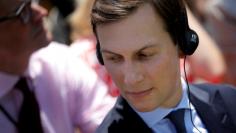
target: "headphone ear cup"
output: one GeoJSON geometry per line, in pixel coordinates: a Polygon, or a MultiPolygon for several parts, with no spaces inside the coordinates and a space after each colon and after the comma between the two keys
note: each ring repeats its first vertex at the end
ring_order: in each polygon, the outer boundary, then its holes
{"type": "Polygon", "coordinates": [[[101,44],[97,43],[96,48],[96,54],[98,61],[101,65],[104,65],[104,63],[101,52],[100,51],[100,45],[101,44]]]}
{"type": "Polygon", "coordinates": [[[199,39],[197,34],[194,30],[188,29],[190,30],[186,31],[185,36],[186,41],[183,48],[181,49],[184,53],[186,55],[192,55],[197,48],[198,47],[199,39]]]}

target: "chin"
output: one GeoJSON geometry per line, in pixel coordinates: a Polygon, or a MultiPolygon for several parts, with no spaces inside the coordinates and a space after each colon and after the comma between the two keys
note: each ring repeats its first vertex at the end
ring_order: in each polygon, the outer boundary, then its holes
{"type": "Polygon", "coordinates": [[[43,44],[42,47],[45,47],[49,45],[51,41],[51,39],[50,41],[47,37],[44,42],[45,43],[41,43],[43,44]]]}
{"type": "Polygon", "coordinates": [[[43,40],[42,38],[42,42],[41,40],[37,46],[39,46],[35,49],[37,50],[43,48],[43,47],[47,47],[50,43],[51,42],[46,36],[43,40]]]}
{"type": "Polygon", "coordinates": [[[137,111],[142,112],[149,112],[154,110],[155,109],[145,108],[136,108],[137,111]]]}
{"type": "Polygon", "coordinates": [[[135,105],[134,107],[137,111],[142,112],[149,112],[154,110],[158,107],[151,106],[147,106],[147,104],[142,104],[140,105],[135,105]]]}

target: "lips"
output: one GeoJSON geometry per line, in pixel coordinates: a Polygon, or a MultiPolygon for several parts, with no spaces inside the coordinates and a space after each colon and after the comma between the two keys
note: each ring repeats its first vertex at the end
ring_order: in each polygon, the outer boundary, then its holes
{"type": "Polygon", "coordinates": [[[128,91],[125,93],[129,96],[134,97],[142,97],[147,95],[150,94],[153,89],[154,88],[150,88],[150,89],[139,91],[128,91]]]}

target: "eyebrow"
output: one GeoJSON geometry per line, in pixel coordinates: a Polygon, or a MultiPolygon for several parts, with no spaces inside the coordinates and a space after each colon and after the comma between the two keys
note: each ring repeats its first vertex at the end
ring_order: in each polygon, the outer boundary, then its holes
{"type": "MultiPolygon", "coordinates": [[[[148,48],[157,47],[155,46],[158,46],[153,43],[147,43],[145,46],[140,49],[136,50],[135,53],[137,53],[148,48]]],[[[102,54],[103,53],[107,53],[111,54],[120,55],[109,50],[103,49],[101,49],[102,54]]]]}
{"type": "Polygon", "coordinates": [[[113,52],[105,49],[101,49],[101,53],[106,53],[111,54],[120,55],[118,54],[113,52]]]}
{"type": "Polygon", "coordinates": [[[146,49],[149,48],[150,48],[158,46],[152,43],[148,44],[142,48],[136,51],[141,51],[146,49]]]}

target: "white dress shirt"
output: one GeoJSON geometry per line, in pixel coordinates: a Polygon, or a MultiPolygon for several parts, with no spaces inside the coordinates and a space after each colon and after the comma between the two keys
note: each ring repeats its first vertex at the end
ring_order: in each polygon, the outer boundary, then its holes
{"type": "MultiPolygon", "coordinates": [[[[76,127],[79,127],[82,133],[92,133],[100,123],[113,105],[116,100],[108,95],[106,86],[98,77],[95,72],[91,69],[83,62],[76,57],[72,57],[67,46],[53,42],[49,46],[38,51],[32,55],[27,71],[25,72],[25,76],[31,78],[33,87],[40,107],[40,112],[43,128],[46,133],[72,133],[76,127]]],[[[7,74],[0,71],[0,103],[16,121],[17,117],[22,101],[22,96],[17,89],[13,89],[13,87],[18,80],[20,76],[7,74]]],[[[0,131],[4,133],[16,133],[16,129],[13,125],[0,110],[0,131]]]]}

